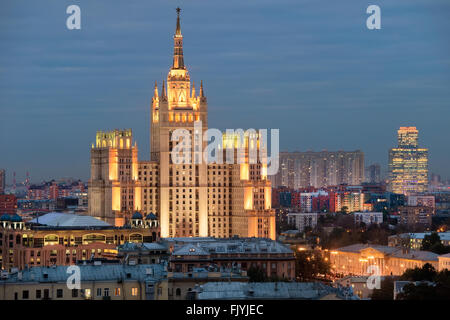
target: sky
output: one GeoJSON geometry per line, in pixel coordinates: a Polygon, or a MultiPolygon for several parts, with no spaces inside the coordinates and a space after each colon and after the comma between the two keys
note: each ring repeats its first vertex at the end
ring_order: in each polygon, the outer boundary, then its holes
{"type": "Polygon", "coordinates": [[[143,0],[1,0],[0,9],[0,168],[6,168],[8,181],[12,181],[12,172],[17,171],[17,182],[23,181],[28,170],[33,183],[68,176],[88,180],[90,173],[90,147],[97,131],[132,127],[141,160],[149,160],[149,111],[155,79],[161,85],[171,66],[177,6],[182,8],[181,17],[185,61],[192,79],[198,84],[203,80],[208,102],[209,126],[223,130],[227,128],[280,128],[280,149],[290,151],[363,150],[367,165],[378,161],[386,171],[389,148],[396,146],[396,130],[401,126],[416,126],[419,130],[419,145],[429,148],[429,171],[450,178],[450,127],[450,0],[344,0],[226,0],[153,1],[143,0]],[[366,28],[367,6],[375,4],[381,8],[381,30],[370,30],[366,28]],[[81,8],[81,30],[68,30],[66,8],[74,3],[81,8]]]}

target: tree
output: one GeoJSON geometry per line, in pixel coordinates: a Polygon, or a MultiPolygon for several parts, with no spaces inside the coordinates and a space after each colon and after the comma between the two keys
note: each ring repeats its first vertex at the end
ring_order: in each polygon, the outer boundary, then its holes
{"type": "Polygon", "coordinates": [[[436,278],[437,273],[435,269],[431,264],[427,263],[425,264],[424,264],[422,268],[417,267],[413,269],[407,269],[404,273],[400,278],[401,280],[408,281],[432,281],[436,278]]]}
{"type": "Polygon", "coordinates": [[[372,291],[371,298],[373,300],[393,300],[394,280],[394,278],[390,277],[385,277],[381,282],[380,289],[375,289],[372,291]]]}
{"type": "Polygon", "coordinates": [[[319,275],[328,275],[330,272],[330,264],[322,255],[320,251],[301,251],[296,253],[296,276],[302,281],[309,281],[315,279],[319,275]]]}
{"type": "Polygon", "coordinates": [[[269,279],[268,278],[265,271],[261,268],[258,266],[253,266],[248,269],[247,274],[249,278],[249,282],[265,282],[269,279]]]}
{"type": "Polygon", "coordinates": [[[425,235],[424,239],[422,240],[422,244],[421,249],[426,251],[430,251],[441,255],[441,254],[445,254],[450,252],[450,246],[446,246],[442,244],[439,234],[437,232],[433,232],[429,235],[425,235]]]}

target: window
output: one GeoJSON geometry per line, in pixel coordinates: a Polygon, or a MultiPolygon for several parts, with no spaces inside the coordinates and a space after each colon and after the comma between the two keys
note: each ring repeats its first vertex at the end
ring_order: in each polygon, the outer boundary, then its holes
{"type": "Polygon", "coordinates": [[[178,288],[176,290],[176,296],[181,296],[181,290],[182,289],[178,288]]]}
{"type": "Polygon", "coordinates": [[[97,288],[97,296],[101,296],[102,294],[102,289],[101,288],[97,288]]]}
{"type": "Polygon", "coordinates": [[[63,298],[63,290],[61,289],[57,289],[57,298],[63,298]]]}
{"type": "Polygon", "coordinates": [[[42,295],[42,294],[41,290],[36,290],[36,299],[41,299],[42,295]]]}
{"type": "Polygon", "coordinates": [[[78,289],[72,289],[72,296],[73,298],[77,298],[78,296],[78,289]]]}
{"type": "Polygon", "coordinates": [[[86,299],[90,299],[91,297],[91,289],[85,289],[85,291],[84,295],[86,299]]]}
{"type": "Polygon", "coordinates": [[[115,288],[115,296],[120,296],[121,289],[119,288],[115,288]]]}
{"type": "Polygon", "coordinates": [[[132,288],[132,296],[137,296],[138,294],[138,288],[132,288]]]}
{"type": "Polygon", "coordinates": [[[104,296],[107,297],[109,296],[109,288],[104,288],[104,296]]]}
{"type": "Polygon", "coordinates": [[[22,293],[22,299],[28,299],[29,297],[29,291],[27,290],[23,290],[22,293]]]}

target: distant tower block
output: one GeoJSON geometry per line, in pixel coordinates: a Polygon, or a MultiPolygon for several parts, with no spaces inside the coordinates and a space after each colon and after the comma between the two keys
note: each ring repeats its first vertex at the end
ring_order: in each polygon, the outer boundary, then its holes
{"type": "Polygon", "coordinates": [[[401,127],[398,131],[398,147],[390,149],[389,154],[389,191],[396,193],[408,195],[427,191],[428,183],[428,148],[420,148],[418,145],[418,131],[416,127],[401,127]]]}

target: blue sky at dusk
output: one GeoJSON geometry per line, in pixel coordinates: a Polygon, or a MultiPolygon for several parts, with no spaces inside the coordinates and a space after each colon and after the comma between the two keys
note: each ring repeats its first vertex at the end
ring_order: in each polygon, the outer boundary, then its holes
{"type": "Polygon", "coordinates": [[[217,128],[279,128],[281,150],[363,150],[368,164],[377,162],[387,169],[388,149],[396,145],[396,130],[401,126],[418,126],[420,145],[430,149],[430,170],[450,179],[450,40],[450,1],[446,0],[347,0],[343,1],[321,0],[216,0],[162,1],[134,0],[1,0],[0,8],[0,168],[7,168],[10,183],[13,171],[17,171],[17,181],[23,180],[28,169],[33,181],[64,177],[89,178],[89,152],[97,130],[131,127],[138,144],[141,161],[149,158],[149,110],[155,79],[160,86],[171,65],[176,15],[175,8],[180,5],[185,60],[192,79],[198,85],[203,79],[208,102],[209,126],[217,128]],[[371,4],[380,5],[382,14],[382,30],[366,29],[366,8],[371,4]],[[74,3],[81,7],[82,30],[68,30],[66,8],[74,3]]]}

